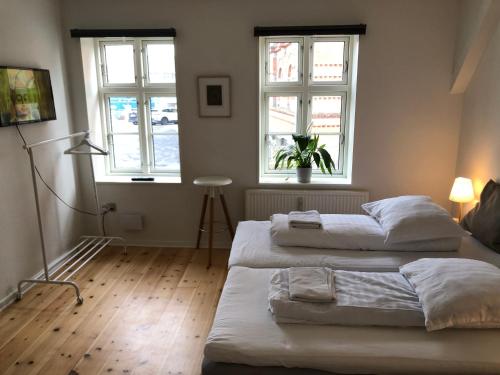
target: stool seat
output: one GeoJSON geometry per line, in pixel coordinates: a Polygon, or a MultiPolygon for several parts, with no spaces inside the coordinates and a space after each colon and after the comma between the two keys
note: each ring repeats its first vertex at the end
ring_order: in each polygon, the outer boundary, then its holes
{"type": "Polygon", "coordinates": [[[207,187],[215,187],[224,186],[228,185],[232,183],[232,179],[228,177],[222,176],[203,176],[205,177],[200,177],[196,178],[193,182],[195,185],[207,187]]]}

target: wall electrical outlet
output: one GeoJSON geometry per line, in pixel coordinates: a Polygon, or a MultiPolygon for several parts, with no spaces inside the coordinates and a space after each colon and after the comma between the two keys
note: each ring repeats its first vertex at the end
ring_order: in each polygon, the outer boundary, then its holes
{"type": "Polygon", "coordinates": [[[116,211],[117,208],[116,203],[110,202],[111,203],[106,203],[102,205],[102,209],[105,211],[110,212],[116,211]]]}

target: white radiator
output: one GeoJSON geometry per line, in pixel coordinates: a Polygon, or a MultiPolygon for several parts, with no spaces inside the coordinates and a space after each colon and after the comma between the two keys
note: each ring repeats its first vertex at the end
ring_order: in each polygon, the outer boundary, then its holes
{"type": "Polygon", "coordinates": [[[245,211],[245,216],[246,220],[269,220],[270,215],[277,213],[287,213],[293,210],[310,210],[314,209],[322,213],[355,214],[362,214],[361,204],[368,202],[369,196],[368,191],[322,190],[289,190],[267,189],[250,189],[246,190],[245,211]]]}

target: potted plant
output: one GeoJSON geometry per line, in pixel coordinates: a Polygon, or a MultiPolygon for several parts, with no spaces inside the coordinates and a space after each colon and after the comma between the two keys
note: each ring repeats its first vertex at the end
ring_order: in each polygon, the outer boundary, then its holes
{"type": "Polygon", "coordinates": [[[275,169],[286,165],[287,169],[294,165],[297,169],[297,178],[299,183],[309,183],[311,179],[312,167],[313,161],[320,170],[325,174],[327,170],[332,175],[332,169],[335,169],[335,165],[329,153],[325,148],[325,145],[318,146],[319,139],[319,135],[292,135],[295,144],[293,144],[281,149],[276,153],[275,160],[275,169]]]}

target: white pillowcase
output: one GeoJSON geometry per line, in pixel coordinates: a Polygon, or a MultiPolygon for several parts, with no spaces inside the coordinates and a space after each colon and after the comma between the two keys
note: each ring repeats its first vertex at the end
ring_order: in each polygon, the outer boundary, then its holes
{"type": "Polygon", "coordinates": [[[401,197],[390,198],[364,204],[361,206],[367,213],[378,221],[386,234],[385,244],[390,244],[447,238],[462,237],[465,233],[459,225],[455,223],[447,211],[438,205],[432,202],[431,198],[427,196],[399,196],[401,197]]]}
{"type": "Polygon", "coordinates": [[[423,258],[400,267],[400,273],[404,275],[417,293],[424,312],[426,329],[431,332],[449,327],[460,328],[500,328],[500,269],[488,263],[476,260],[457,258],[423,258]]]}

